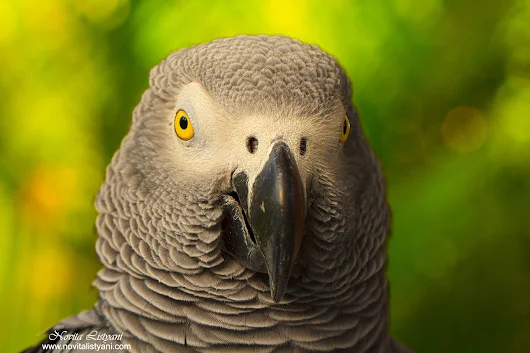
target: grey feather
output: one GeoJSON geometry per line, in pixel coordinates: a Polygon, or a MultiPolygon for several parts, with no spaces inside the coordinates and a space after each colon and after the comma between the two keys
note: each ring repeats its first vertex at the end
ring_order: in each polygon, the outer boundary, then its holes
{"type": "MultiPolygon", "coordinates": [[[[386,243],[389,232],[390,216],[381,169],[363,134],[352,99],[351,85],[344,71],[335,59],[317,48],[286,37],[238,36],[177,51],[151,70],[150,85],[134,112],[131,129],[113,158],[96,201],[98,238],[96,249],[103,266],[94,283],[101,296],[87,323],[81,316],[65,320],[57,326],[80,330],[97,327],[124,335],[124,343],[131,343],[133,352],[407,352],[388,335],[389,310],[386,243]],[[189,82],[197,82],[224,113],[227,125],[253,116],[257,134],[273,125],[283,132],[282,121],[301,120],[297,132],[308,135],[307,155],[296,157],[307,184],[307,215],[305,235],[286,293],[278,304],[272,300],[266,275],[249,270],[222,250],[224,196],[229,188],[229,179],[236,162],[222,164],[224,158],[210,156],[221,152],[209,145],[215,131],[197,131],[205,137],[201,146],[190,144],[195,150],[208,150],[209,155],[200,155],[195,162],[185,158],[192,149],[181,150],[171,126],[178,94],[189,82]],[[345,114],[351,119],[351,134],[343,146],[329,142],[328,131],[335,133],[332,123],[345,114]],[[187,176],[204,161],[214,161],[216,167],[191,179],[187,176]],[[309,126],[323,126],[319,131],[309,126]]],[[[243,147],[246,135],[232,141],[243,147]]],[[[299,135],[288,140],[294,149],[299,135]]]]}

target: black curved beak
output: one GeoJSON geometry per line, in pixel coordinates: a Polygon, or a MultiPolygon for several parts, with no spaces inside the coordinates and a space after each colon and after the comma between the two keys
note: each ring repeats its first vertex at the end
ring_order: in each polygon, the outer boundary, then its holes
{"type": "Polygon", "coordinates": [[[306,214],[306,203],[303,183],[294,157],[287,144],[282,141],[277,141],[273,146],[268,159],[250,187],[248,187],[248,177],[243,173],[234,179],[234,185],[241,201],[242,206],[248,218],[248,222],[264,260],[269,279],[271,295],[275,302],[279,302],[283,296],[302,241],[306,214]]]}

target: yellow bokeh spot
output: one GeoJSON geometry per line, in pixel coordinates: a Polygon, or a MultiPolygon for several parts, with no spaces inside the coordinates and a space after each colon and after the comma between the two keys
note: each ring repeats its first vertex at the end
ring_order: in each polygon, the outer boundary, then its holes
{"type": "Polygon", "coordinates": [[[32,256],[29,278],[29,292],[35,300],[42,301],[60,296],[69,291],[72,280],[72,273],[71,269],[73,265],[69,259],[69,255],[65,250],[61,251],[60,244],[55,243],[43,249],[38,249],[32,256]]]}
{"type": "Polygon", "coordinates": [[[53,0],[37,2],[29,0],[20,0],[21,21],[32,38],[37,39],[33,41],[32,51],[55,51],[60,49],[62,45],[70,41],[76,32],[75,27],[67,9],[63,1],[59,0],[53,0]]]}
{"type": "Polygon", "coordinates": [[[18,15],[13,6],[6,1],[0,1],[0,45],[5,43],[9,43],[13,39],[16,34],[18,21],[18,15]]]}
{"type": "Polygon", "coordinates": [[[54,32],[56,35],[65,30],[65,26],[69,24],[68,18],[64,4],[62,1],[57,0],[53,0],[38,2],[27,0],[23,0],[21,3],[22,17],[27,27],[28,28],[34,31],[54,32]]]}
{"type": "Polygon", "coordinates": [[[74,170],[66,166],[54,165],[42,165],[34,170],[27,181],[25,182],[21,191],[23,213],[28,223],[38,227],[53,228],[61,216],[70,206],[75,199],[77,192],[77,176],[74,170]]]}
{"type": "Polygon", "coordinates": [[[513,148],[527,149],[528,144],[530,144],[530,80],[525,78],[513,77],[509,77],[505,85],[505,91],[509,92],[502,96],[495,112],[497,117],[499,130],[501,139],[503,140],[513,148]]]}
{"type": "Polygon", "coordinates": [[[293,36],[297,37],[301,37],[309,31],[307,26],[310,22],[307,21],[307,9],[310,5],[305,2],[298,0],[293,1],[271,0],[267,2],[268,5],[266,18],[269,19],[269,24],[270,28],[281,33],[288,33],[293,36]]]}
{"type": "Polygon", "coordinates": [[[513,144],[518,145],[525,145],[530,143],[530,122],[529,115],[517,114],[517,112],[523,113],[526,109],[526,114],[530,114],[530,110],[528,107],[529,101],[513,101],[508,103],[510,112],[505,115],[505,119],[502,128],[504,133],[513,144]]]}
{"type": "Polygon", "coordinates": [[[473,107],[467,106],[460,106],[450,111],[442,125],[442,133],[446,146],[454,151],[463,153],[473,151],[481,147],[487,138],[488,130],[488,123],[485,118],[479,110],[473,107]]]}

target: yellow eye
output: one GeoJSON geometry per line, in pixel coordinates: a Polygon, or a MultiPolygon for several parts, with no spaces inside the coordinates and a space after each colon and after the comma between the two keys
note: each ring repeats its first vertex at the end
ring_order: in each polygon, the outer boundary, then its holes
{"type": "Polygon", "coordinates": [[[339,138],[339,142],[342,146],[346,140],[347,139],[350,132],[350,122],[347,116],[344,116],[343,127],[342,125],[340,140],[339,138]]]}
{"type": "Polygon", "coordinates": [[[194,130],[190,120],[186,112],[181,109],[176,113],[174,125],[177,136],[181,139],[185,141],[191,139],[194,135],[194,130]]]}

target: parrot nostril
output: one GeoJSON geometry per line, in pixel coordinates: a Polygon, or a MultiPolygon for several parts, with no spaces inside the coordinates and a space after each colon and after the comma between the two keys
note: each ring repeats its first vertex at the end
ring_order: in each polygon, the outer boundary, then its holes
{"type": "Polygon", "coordinates": [[[300,155],[305,155],[307,148],[307,138],[303,137],[300,141],[300,155]]]}
{"type": "Polygon", "coordinates": [[[247,148],[250,153],[255,153],[258,147],[258,140],[253,136],[252,136],[247,139],[247,148]]]}

